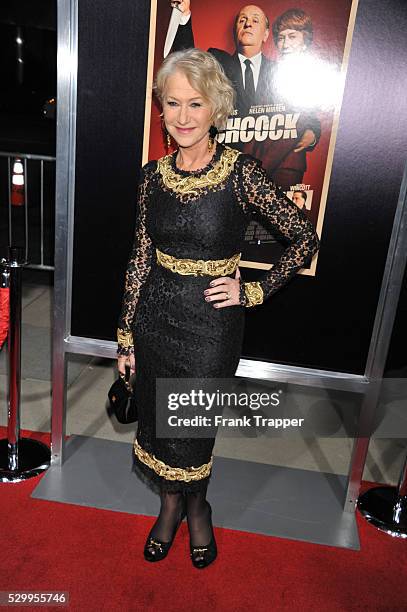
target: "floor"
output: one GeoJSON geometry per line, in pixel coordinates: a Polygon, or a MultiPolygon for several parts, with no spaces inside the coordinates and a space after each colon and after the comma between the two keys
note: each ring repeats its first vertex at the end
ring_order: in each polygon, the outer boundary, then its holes
{"type": "MultiPolygon", "coordinates": [[[[22,384],[21,427],[37,431],[49,431],[51,406],[51,353],[52,283],[48,274],[24,269],[23,292],[22,384]]],[[[271,438],[261,434],[242,437],[218,436],[215,447],[215,456],[342,475],[347,475],[353,441],[345,437],[271,438]]],[[[131,443],[134,437],[134,425],[121,425],[107,414],[107,391],[116,377],[115,364],[112,360],[76,355],[69,358],[68,373],[67,433],[96,438],[131,443]]],[[[382,483],[397,484],[406,450],[406,439],[372,439],[363,475],[363,479],[382,483]]],[[[0,425],[7,424],[7,378],[6,347],[0,353],[0,425]]]]}
{"type": "MultiPolygon", "coordinates": [[[[355,513],[343,511],[343,504],[346,488],[346,477],[317,471],[296,469],[216,456],[214,462],[208,496],[213,508],[213,522],[214,526],[246,532],[358,550],[360,546],[355,513]]],[[[33,498],[144,516],[158,516],[161,501],[155,491],[133,473],[132,466],[132,444],[86,436],[74,435],[69,438],[66,447],[65,460],[62,467],[53,466],[47,470],[32,494],[33,498]]]]}

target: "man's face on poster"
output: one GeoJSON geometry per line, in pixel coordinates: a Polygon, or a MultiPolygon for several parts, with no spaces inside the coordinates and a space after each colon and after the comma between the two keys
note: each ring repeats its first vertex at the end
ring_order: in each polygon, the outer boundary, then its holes
{"type": "Polygon", "coordinates": [[[283,56],[297,53],[301,53],[306,50],[307,46],[304,39],[304,33],[299,30],[290,29],[286,29],[279,32],[276,45],[279,52],[283,56]]]}
{"type": "Polygon", "coordinates": [[[305,206],[305,200],[301,191],[298,191],[294,192],[292,199],[295,204],[296,204],[298,208],[303,209],[305,206]]]}
{"type": "Polygon", "coordinates": [[[262,9],[254,5],[247,5],[241,9],[236,19],[235,28],[235,35],[238,46],[244,52],[245,48],[251,51],[251,55],[260,52],[263,44],[268,39],[269,33],[266,17],[262,9]]]}

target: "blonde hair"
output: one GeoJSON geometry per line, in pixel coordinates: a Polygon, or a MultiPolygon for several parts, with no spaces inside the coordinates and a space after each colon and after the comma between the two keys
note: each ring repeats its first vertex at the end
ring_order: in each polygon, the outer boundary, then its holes
{"type": "Polygon", "coordinates": [[[154,85],[154,90],[162,105],[165,92],[167,79],[177,71],[182,72],[187,78],[191,86],[200,93],[203,98],[210,102],[212,109],[212,123],[216,128],[221,129],[225,127],[227,119],[234,111],[235,92],[231,83],[220,64],[212,54],[198,49],[193,48],[187,50],[172,52],[164,61],[157,73],[154,85]]]}

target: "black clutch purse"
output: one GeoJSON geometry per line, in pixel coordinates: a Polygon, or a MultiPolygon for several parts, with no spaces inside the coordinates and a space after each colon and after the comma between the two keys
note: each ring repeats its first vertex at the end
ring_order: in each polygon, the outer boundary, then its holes
{"type": "Polygon", "coordinates": [[[120,375],[118,379],[113,384],[108,392],[108,396],[112,410],[120,423],[125,424],[131,423],[137,421],[138,417],[136,404],[132,386],[129,380],[120,375]]]}

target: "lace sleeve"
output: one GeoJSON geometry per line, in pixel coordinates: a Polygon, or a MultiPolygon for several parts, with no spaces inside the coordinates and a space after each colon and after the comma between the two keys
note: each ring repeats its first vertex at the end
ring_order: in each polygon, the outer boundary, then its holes
{"type": "Polygon", "coordinates": [[[149,168],[151,164],[149,164],[142,169],[142,174],[138,188],[136,218],[135,233],[133,245],[127,265],[125,280],[125,284],[121,310],[118,323],[117,335],[118,347],[117,351],[118,355],[128,355],[134,352],[134,345],[131,328],[136,306],[141,288],[147,277],[151,267],[152,259],[154,248],[151,239],[146,230],[146,211],[149,195],[149,168]]]}
{"type": "Polygon", "coordinates": [[[253,158],[247,157],[243,162],[239,172],[240,188],[238,192],[238,197],[243,208],[252,215],[264,218],[273,229],[275,234],[288,240],[289,244],[280,258],[271,269],[264,273],[259,281],[253,282],[246,282],[240,281],[240,304],[247,307],[254,306],[260,304],[274,293],[294,276],[296,272],[309,263],[319,248],[320,244],[318,236],[312,224],[301,210],[281,191],[267,175],[260,162],[253,158]]]}

